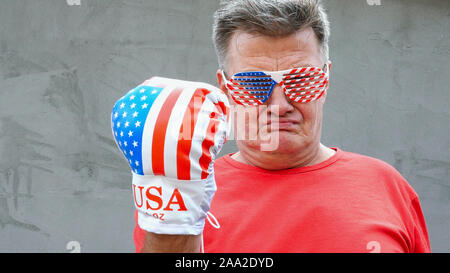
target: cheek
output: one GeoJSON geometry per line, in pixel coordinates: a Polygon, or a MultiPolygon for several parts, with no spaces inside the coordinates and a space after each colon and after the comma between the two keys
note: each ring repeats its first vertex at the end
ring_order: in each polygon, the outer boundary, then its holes
{"type": "Polygon", "coordinates": [[[233,134],[236,140],[256,140],[258,137],[258,128],[259,130],[258,122],[259,118],[258,108],[239,105],[233,102],[230,102],[231,106],[231,113],[230,111],[232,126],[233,134]]]}
{"type": "Polygon", "coordinates": [[[304,130],[314,130],[319,126],[321,125],[322,115],[322,109],[323,103],[320,101],[315,101],[308,103],[304,104],[298,103],[295,106],[295,108],[298,113],[301,117],[301,126],[302,126],[304,130]]]}

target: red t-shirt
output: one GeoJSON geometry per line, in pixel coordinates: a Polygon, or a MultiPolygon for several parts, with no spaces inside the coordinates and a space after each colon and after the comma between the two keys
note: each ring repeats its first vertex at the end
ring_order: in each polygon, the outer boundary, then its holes
{"type": "MultiPolygon", "coordinates": [[[[278,171],[270,171],[244,164],[234,160],[228,155],[215,161],[215,175],[218,189],[213,199],[210,211],[219,222],[220,228],[216,229],[206,221],[203,237],[205,252],[402,252],[430,252],[430,247],[427,230],[417,194],[403,177],[390,165],[377,159],[333,148],[337,152],[325,161],[315,165],[278,171]]],[[[137,251],[142,247],[145,232],[136,226],[134,237],[137,251]]]]}

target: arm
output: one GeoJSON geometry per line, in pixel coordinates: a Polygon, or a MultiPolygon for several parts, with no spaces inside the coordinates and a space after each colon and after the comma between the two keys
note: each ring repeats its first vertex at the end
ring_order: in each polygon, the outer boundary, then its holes
{"type": "Polygon", "coordinates": [[[412,200],[411,206],[411,210],[413,217],[414,233],[414,239],[413,237],[415,243],[414,248],[412,252],[417,253],[430,253],[431,251],[430,243],[427,229],[424,216],[421,207],[420,202],[418,196],[412,200]]]}
{"type": "Polygon", "coordinates": [[[148,232],[146,232],[145,236],[144,245],[141,252],[146,253],[196,253],[200,252],[201,239],[201,235],[175,235],[159,234],[148,232]]]}
{"type": "Polygon", "coordinates": [[[112,132],[117,145],[127,161],[132,171],[132,188],[135,207],[138,211],[137,222],[140,228],[145,231],[136,245],[138,251],[149,252],[200,252],[201,238],[207,213],[214,194],[217,189],[215,182],[213,167],[214,161],[229,134],[229,103],[222,91],[209,84],[158,77],[153,77],[120,98],[114,105],[111,117],[112,132]]]}

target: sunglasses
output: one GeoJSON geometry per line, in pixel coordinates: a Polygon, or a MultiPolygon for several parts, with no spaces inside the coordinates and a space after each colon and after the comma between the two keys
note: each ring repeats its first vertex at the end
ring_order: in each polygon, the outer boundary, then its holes
{"type": "Polygon", "coordinates": [[[222,69],[222,75],[225,81],[225,85],[230,92],[233,99],[237,104],[247,106],[254,106],[264,104],[270,97],[276,84],[280,84],[286,96],[294,102],[307,103],[319,99],[327,91],[329,82],[329,77],[327,69],[327,62],[323,68],[317,67],[303,67],[279,71],[259,71],[241,72],[233,75],[228,81],[222,69]]]}

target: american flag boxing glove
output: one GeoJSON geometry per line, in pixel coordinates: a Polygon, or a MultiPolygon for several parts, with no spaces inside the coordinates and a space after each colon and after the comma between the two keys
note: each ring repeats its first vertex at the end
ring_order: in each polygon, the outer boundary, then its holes
{"type": "Polygon", "coordinates": [[[141,228],[147,231],[162,234],[200,234],[203,230],[206,215],[216,189],[213,165],[216,156],[220,151],[230,132],[229,113],[229,104],[227,98],[218,88],[205,83],[193,82],[157,77],[153,77],[130,91],[116,102],[113,108],[111,119],[112,132],[117,145],[127,160],[132,172],[132,186],[134,202],[138,212],[138,223],[141,228]]]}

